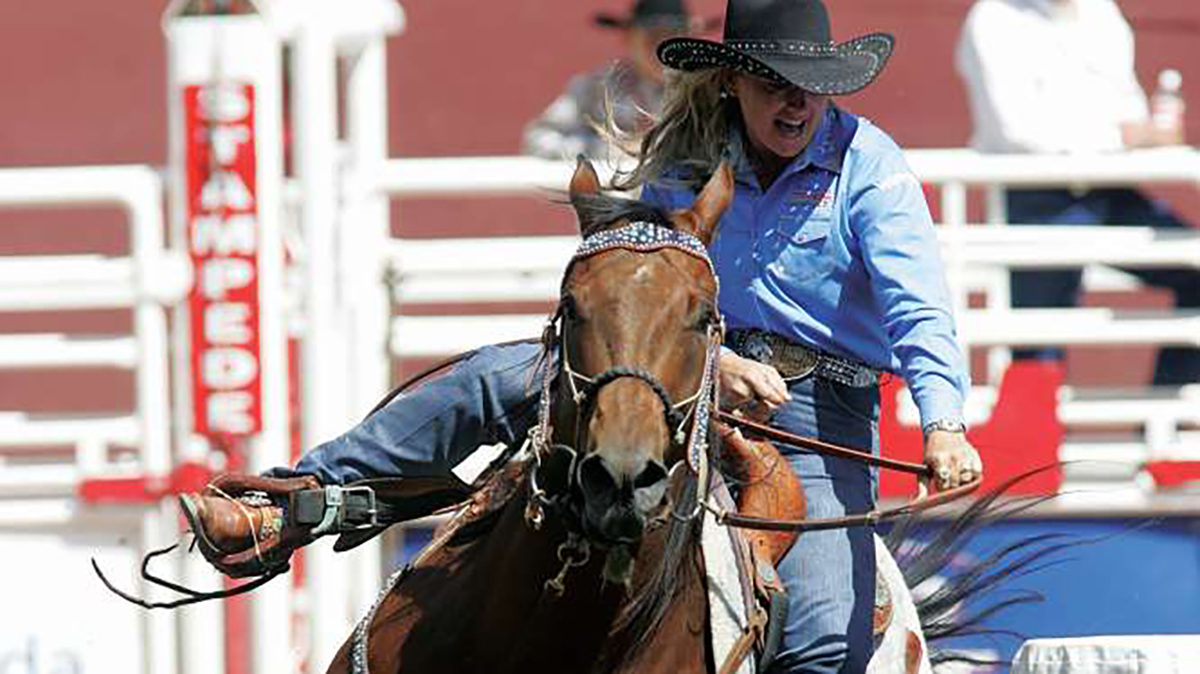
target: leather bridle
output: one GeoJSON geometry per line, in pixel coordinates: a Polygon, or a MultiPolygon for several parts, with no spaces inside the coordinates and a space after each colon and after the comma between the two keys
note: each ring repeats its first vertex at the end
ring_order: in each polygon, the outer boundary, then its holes
{"type": "Polygon", "coordinates": [[[707,494],[709,470],[709,423],[718,398],[716,370],[723,336],[723,325],[717,317],[706,325],[706,355],[701,380],[694,394],[674,403],[664,385],[653,373],[638,367],[618,365],[592,376],[582,374],[571,364],[565,307],[570,300],[565,291],[565,283],[575,262],[615,250],[651,252],[667,248],[679,250],[704,261],[716,288],[716,274],[704,245],[692,235],[653,223],[634,222],[620,228],[602,231],[585,239],[568,265],[564,278],[564,291],[558,307],[543,331],[542,343],[547,359],[543,372],[537,424],[530,429],[528,442],[534,461],[526,519],[535,528],[540,527],[546,508],[567,516],[568,530],[581,528],[571,495],[578,484],[578,450],[553,439],[551,407],[553,382],[560,379],[568,388],[575,407],[576,443],[580,444],[602,388],[620,379],[634,378],[651,389],[662,404],[662,411],[674,446],[685,446],[687,465],[698,482],[697,503],[685,513],[671,511],[673,517],[691,519],[697,515],[707,494]],[[542,468],[555,454],[568,456],[567,481],[556,490],[548,489],[537,479],[542,468]]]}

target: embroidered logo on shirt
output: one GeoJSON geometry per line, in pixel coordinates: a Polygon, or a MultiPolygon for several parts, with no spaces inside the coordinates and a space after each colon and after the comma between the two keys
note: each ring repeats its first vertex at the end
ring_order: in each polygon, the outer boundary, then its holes
{"type": "Polygon", "coordinates": [[[826,210],[832,207],[834,196],[834,189],[825,189],[821,191],[815,190],[808,190],[802,188],[791,195],[790,203],[805,206],[815,209],[826,210]]]}

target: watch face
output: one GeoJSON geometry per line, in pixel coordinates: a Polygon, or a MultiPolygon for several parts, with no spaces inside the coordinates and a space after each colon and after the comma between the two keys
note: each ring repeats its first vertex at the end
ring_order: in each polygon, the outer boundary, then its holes
{"type": "Polygon", "coordinates": [[[964,423],[960,421],[944,420],[937,420],[925,426],[923,430],[927,433],[934,431],[965,432],[966,428],[964,423]]]}

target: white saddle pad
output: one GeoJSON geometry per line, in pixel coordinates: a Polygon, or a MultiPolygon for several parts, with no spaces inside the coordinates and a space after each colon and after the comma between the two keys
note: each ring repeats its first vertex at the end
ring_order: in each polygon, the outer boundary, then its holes
{"type": "MultiPolygon", "coordinates": [[[[737,639],[742,635],[748,624],[744,597],[739,575],[739,568],[728,529],[716,523],[713,516],[705,510],[702,531],[702,544],[707,578],[712,647],[717,667],[721,666],[737,639]]],[[[752,652],[735,671],[739,674],[754,674],[756,657],[752,652]]]]}

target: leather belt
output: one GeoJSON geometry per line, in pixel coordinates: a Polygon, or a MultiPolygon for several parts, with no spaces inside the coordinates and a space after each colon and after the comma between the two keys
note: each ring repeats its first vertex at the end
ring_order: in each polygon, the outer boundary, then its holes
{"type": "Polygon", "coordinates": [[[853,387],[868,387],[878,385],[882,372],[867,365],[793,342],[778,334],[759,329],[731,330],[726,337],[725,344],[739,355],[772,366],[786,379],[799,379],[814,373],[827,379],[853,387]]]}

